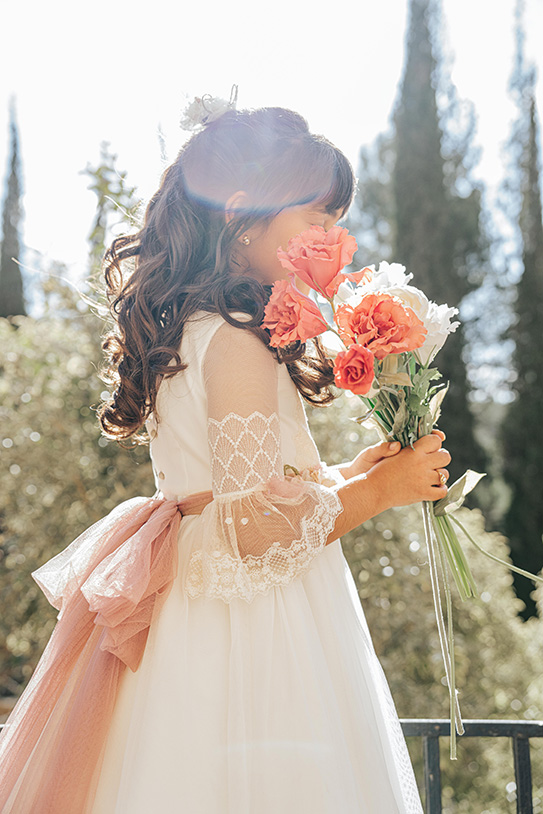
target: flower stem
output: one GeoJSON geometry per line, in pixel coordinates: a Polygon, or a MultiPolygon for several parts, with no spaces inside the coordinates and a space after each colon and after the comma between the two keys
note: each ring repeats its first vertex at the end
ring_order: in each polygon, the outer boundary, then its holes
{"type": "Polygon", "coordinates": [[[471,542],[479,551],[489,558],[511,570],[534,581],[543,582],[543,577],[534,574],[517,567],[512,564],[505,561],[487,551],[480,546],[471,535],[464,526],[455,516],[451,514],[449,516],[471,542]]]}
{"type": "Polygon", "coordinates": [[[456,732],[463,735],[464,729],[459,706],[456,688],[454,682],[454,652],[450,645],[450,641],[455,642],[451,633],[452,619],[452,604],[450,600],[450,593],[446,571],[442,575],[445,591],[448,623],[446,628],[442,610],[439,581],[438,558],[442,561],[439,552],[439,542],[435,531],[434,518],[431,502],[424,501],[422,505],[422,511],[428,554],[434,607],[441,649],[450,698],[451,749],[450,753],[451,759],[456,759],[456,732]]]}
{"type": "Polygon", "coordinates": [[[437,528],[442,532],[446,552],[449,551],[454,563],[454,568],[451,569],[463,601],[471,596],[478,596],[478,593],[474,578],[457,535],[447,515],[437,517],[434,515],[437,528]],[[459,583],[460,579],[466,593],[465,597],[459,583]]]}

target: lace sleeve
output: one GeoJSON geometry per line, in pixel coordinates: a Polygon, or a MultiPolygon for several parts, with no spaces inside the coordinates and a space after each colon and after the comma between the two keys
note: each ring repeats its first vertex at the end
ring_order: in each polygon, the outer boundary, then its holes
{"type": "Polygon", "coordinates": [[[215,597],[228,602],[237,597],[250,601],[258,594],[288,583],[309,569],[314,558],[324,547],[342,507],[335,489],[318,484],[284,477],[277,399],[277,362],[260,340],[249,332],[226,324],[218,329],[209,346],[203,370],[208,402],[208,432],[214,499],[201,515],[202,545],[192,553],[185,585],[188,595],[215,597]]]}
{"type": "Polygon", "coordinates": [[[320,465],[322,476],[322,481],[327,485],[335,485],[340,486],[345,483],[345,478],[336,464],[330,466],[321,461],[320,465]]]}

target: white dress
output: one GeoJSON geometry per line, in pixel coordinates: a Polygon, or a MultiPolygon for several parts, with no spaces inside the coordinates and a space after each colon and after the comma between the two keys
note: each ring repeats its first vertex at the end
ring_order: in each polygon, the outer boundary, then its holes
{"type": "Polygon", "coordinates": [[[373,648],[357,591],[339,541],[324,545],[342,505],[332,484],[342,477],[322,465],[308,429],[301,399],[284,365],[280,365],[253,334],[228,325],[219,315],[199,315],[186,325],[180,354],[188,369],[163,383],[159,391],[156,419],[150,419],[151,453],[157,486],[165,498],[177,498],[213,488],[214,500],[200,515],[183,517],[179,539],[179,569],[174,585],[152,627],[140,668],[124,675],[107,744],[92,814],[403,814],[423,814],[407,749],[386,680],[373,648]],[[319,481],[282,480],[285,463],[290,465],[319,481]]]}

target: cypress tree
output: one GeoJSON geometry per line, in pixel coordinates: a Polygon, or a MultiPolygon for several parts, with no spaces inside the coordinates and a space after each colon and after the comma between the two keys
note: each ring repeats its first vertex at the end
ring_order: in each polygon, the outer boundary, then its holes
{"type": "Polygon", "coordinates": [[[136,189],[128,184],[126,178],[128,173],[117,170],[116,166],[117,156],[109,151],[109,145],[105,141],[101,145],[100,161],[95,168],[88,164],[83,173],[90,178],[91,182],[88,188],[97,195],[97,205],[93,223],[88,239],[90,249],[89,258],[91,276],[99,272],[103,256],[112,231],[117,226],[121,225],[124,232],[133,221],[135,212],[139,205],[135,195],[136,189]]]}
{"type": "Polygon", "coordinates": [[[20,227],[22,215],[21,202],[21,172],[19,152],[19,139],[15,116],[15,110],[13,102],[10,108],[10,153],[8,161],[8,172],[2,219],[3,229],[3,235],[0,253],[0,317],[7,317],[26,314],[23,290],[23,282],[20,267],[17,261],[20,256],[20,227]]]}
{"type": "MultiPolygon", "coordinates": [[[[513,363],[517,375],[514,387],[514,397],[503,425],[504,477],[511,491],[511,502],[504,518],[504,530],[510,542],[512,559],[518,566],[536,573],[543,567],[543,423],[540,418],[543,401],[543,355],[541,351],[541,326],[543,322],[543,234],[538,117],[535,98],[536,72],[523,66],[523,35],[520,18],[521,9],[517,6],[517,58],[511,84],[518,108],[518,117],[510,145],[517,166],[518,216],[519,254],[521,258],[521,275],[516,287],[515,317],[509,333],[515,344],[513,363]]],[[[530,594],[534,587],[531,581],[515,575],[515,588],[518,596],[525,602],[526,608],[522,615],[526,618],[536,614],[536,606],[530,594]]]]}
{"type": "MultiPolygon", "coordinates": [[[[392,175],[395,227],[392,231],[394,259],[414,274],[413,284],[422,289],[432,300],[458,307],[463,299],[474,287],[468,273],[482,263],[484,248],[480,227],[480,190],[468,181],[466,170],[466,143],[445,132],[440,123],[437,98],[440,65],[434,53],[436,38],[431,36],[430,26],[437,28],[439,9],[431,0],[411,0],[406,62],[400,95],[394,117],[396,158],[392,175]]],[[[465,335],[462,327],[449,337],[436,362],[449,386],[443,409],[441,424],[447,435],[447,446],[454,458],[450,468],[453,479],[469,468],[486,471],[485,456],[474,435],[474,418],[469,406],[469,389],[465,361],[465,335]]]]}

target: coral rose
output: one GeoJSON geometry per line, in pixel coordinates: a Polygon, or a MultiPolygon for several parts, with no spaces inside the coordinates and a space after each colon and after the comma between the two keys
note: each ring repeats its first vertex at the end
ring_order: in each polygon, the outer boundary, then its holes
{"type": "MultiPolygon", "coordinates": [[[[368,276],[363,282],[364,287],[363,294],[380,292],[399,298],[404,305],[412,309],[416,315],[423,323],[428,332],[423,345],[416,349],[415,354],[421,365],[426,366],[430,364],[445,342],[450,333],[454,332],[460,324],[458,321],[452,321],[454,316],[458,314],[458,309],[450,307],[445,304],[439,305],[429,300],[421,290],[408,283],[414,275],[406,273],[405,267],[397,263],[389,264],[384,261],[380,263],[378,272],[368,268],[368,276]]],[[[346,302],[352,302],[354,298],[352,294],[343,297],[346,302]]],[[[361,291],[358,296],[362,295],[361,291]]]]}
{"type": "Polygon", "coordinates": [[[333,227],[327,231],[322,226],[314,226],[289,240],[286,251],[279,247],[277,255],[283,267],[293,272],[311,288],[330,299],[336,292],[341,283],[348,279],[358,284],[367,275],[367,269],[349,274],[342,273],[342,269],[350,263],[357,248],[356,240],[346,229],[338,226],[333,227]]]}
{"type": "Polygon", "coordinates": [[[349,390],[355,394],[364,395],[370,391],[374,378],[374,355],[366,348],[357,344],[352,344],[346,351],[338,353],[334,362],[334,375],[335,383],[338,387],[349,390]]]}
{"type": "Polygon", "coordinates": [[[423,345],[427,332],[423,323],[416,315],[412,309],[404,305],[398,298],[382,293],[364,295],[356,305],[346,304],[338,307],[335,318],[341,338],[347,344],[353,342],[367,348],[380,360],[389,354],[396,354],[413,350],[423,345]]]}
{"type": "Polygon", "coordinates": [[[294,275],[288,275],[290,279],[278,281],[274,284],[270,298],[265,308],[265,316],[262,326],[270,332],[271,336],[270,344],[274,347],[281,347],[297,340],[304,342],[328,329],[328,325],[317,306],[311,299],[300,292],[294,285],[294,275]]]}

